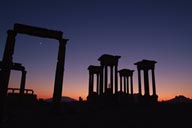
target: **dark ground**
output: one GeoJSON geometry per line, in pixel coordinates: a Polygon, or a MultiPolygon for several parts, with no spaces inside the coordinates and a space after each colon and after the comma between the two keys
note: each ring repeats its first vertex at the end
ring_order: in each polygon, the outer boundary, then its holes
{"type": "Polygon", "coordinates": [[[1,124],[1,128],[40,128],[38,127],[47,128],[177,128],[192,128],[192,104],[169,104],[161,103],[150,105],[128,104],[114,105],[116,104],[98,105],[89,104],[85,102],[76,102],[74,103],[63,103],[60,108],[57,112],[52,111],[52,104],[47,104],[41,103],[30,105],[9,105],[7,111],[8,114],[7,121],[1,124]]]}

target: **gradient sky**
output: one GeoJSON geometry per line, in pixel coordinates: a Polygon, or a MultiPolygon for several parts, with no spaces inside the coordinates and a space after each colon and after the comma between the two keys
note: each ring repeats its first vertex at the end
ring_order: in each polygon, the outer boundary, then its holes
{"type": "MultiPolygon", "coordinates": [[[[33,0],[17,0],[17,2],[12,0],[0,0],[0,58],[2,58],[4,50],[7,35],[6,31],[13,28],[14,23],[19,23],[51,29],[64,32],[63,37],[69,39],[67,44],[63,88],[63,95],[78,99],[79,95],[85,99],[88,93],[88,71],[87,69],[89,65],[99,65],[98,58],[103,54],[121,55],[118,69],[127,68],[134,70],[134,93],[138,93],[138,83],[137,70],[134,63],[143,59],[153,60],[157,61],[155,73],[156,75],[156,87],[159,100],[164,100],[172,98],[178,95],[183,95],[187,97],[192,98],[192,35],[192,2],[183,0],[131,0],[133,1],[125,0],[55,0],[52,2],[44,0],[40,2],[33,0]]],[[[16,43],[14,55],[14,62],[22,63],[28,72],[27,73],[26,88],[33,89],[39,98],[45,98],[52,97],[55,74],[56,62],[58,46],[57,40],[36,37],[22,34],[18,34],[16,38],[16,43]]],[[[21,72],[17,71],[12,71],[9,87],[19,87],[21,72]]]]}

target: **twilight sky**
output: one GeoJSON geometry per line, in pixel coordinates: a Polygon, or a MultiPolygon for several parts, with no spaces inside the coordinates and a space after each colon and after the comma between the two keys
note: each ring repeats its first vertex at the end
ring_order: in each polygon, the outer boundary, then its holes
{"type": "MultiPolygon", "coordinates": [[[[69,39],[66,50],[65,71],[63,85],[63,95],[72,97],[77,99],[81,95],[85,100],[88,93],[88,71],[87,69],[89,65],[99,65],[98,58],[103,54],[121,55],[118,69],[127,68],[134,70],[134,93],[138,93],[138,76],[136,67],[134,63],[144,59],[154,60],[157,61],[155,73],[156,75],[156,87],[159,100],[164,100],[172,98],[177,95],[183,95],[192,98],[192,35],[192,2],[184,0],[121,0],[54,0],[54,2],[43,0],[41,2],[33,0],[17,0],[17,2],[12,0],[0,0],[0,59],[2,59],[7,35],[6,31],[13,28],[14,23],[20,23],[64,32],[63,37],[69,39]]],[[[16,38],[16,43],[14,55],[14,62],[22,63],[28,72],[27,73],[26,88],[33,89],[39,98],[45,98],[52,97],[55,74],[56,62],[58,46],[57,40],[42,38],[26,35],[18,34],[16,38]]],[[[19,87],[21,76],[21,72],[12,70],[9,87],[19,87]]]]}

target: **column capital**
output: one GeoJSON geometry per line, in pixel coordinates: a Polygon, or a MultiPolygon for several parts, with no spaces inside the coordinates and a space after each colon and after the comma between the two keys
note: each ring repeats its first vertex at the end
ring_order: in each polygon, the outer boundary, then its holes
{"type": "Polygon", "coordinates": [[[68,40],[70,39],[66,39],[62,38],[63,39],[59,39],[59,43],[65,44],[66,45],[68,40]]]}
{"type": "Polygon", "coordinates": [[[17,32],[13,30],[7,30],[7,34],[13,38],[17,35],[17,32]]]}

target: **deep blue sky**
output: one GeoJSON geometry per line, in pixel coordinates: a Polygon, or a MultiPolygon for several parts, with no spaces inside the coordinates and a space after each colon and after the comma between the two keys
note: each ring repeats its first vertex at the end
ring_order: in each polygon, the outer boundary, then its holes
{"type": "MultiPolygon", "coordinates": [[[[176,95],[183,95],[192,98],[192,67],[191,69],[192,61],[192,2],[183,0],[135,0],[131,1],[127,0],[115,0],[111,1],[101,0],[65,0],[43,1],[27,0],[29,1],[19,0],[15,1],[9,0],[1,0],[0,5],[0,57],[2,58],[7,35],[6,31],[13,28],[14,23],[21,23],[60,31],[64,32],[63,37],[69,39],[67,46],[66,56],[65,71],[63,90],[63,95],[70,96],[76,98],[79,96],[86,97],[88,89],[88,74],[87,67],[90,65],[99,65],[98,58],[104,53],[121,56],[118,69],[127,68],[135,70],[134,75],[134,93],[138,92],[137,72],[134,63],[143,59],[157,60],[156,69],[157,92],[160,99],[172,98],[176,95]]],[[[39,97],[51,97],[54,81],[58,44],[56,40],[47,39],[18,34],[16,41],[14,61],[21,63],[27,68],[27,83],[26,87],[34,89],[39,97]]],[[[10,86],[19,88],[20,72],[12,71],[10,86]]]]}

